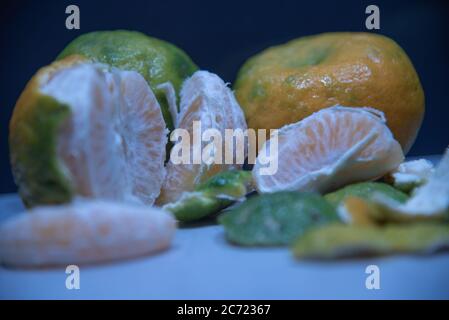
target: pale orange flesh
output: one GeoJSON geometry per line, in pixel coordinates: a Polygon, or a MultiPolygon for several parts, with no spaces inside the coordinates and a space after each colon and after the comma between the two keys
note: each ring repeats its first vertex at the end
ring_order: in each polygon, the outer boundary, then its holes
{"type": "MultiPolygon", "coordinates": [[[[253,173],[259,192],[271,192],[283,190],[292,190],[326,192],[353,182],[371,180],[379,177],[396,167],[403,159],[403,155],[400,145],[394,138],[382,118],[368,110],[357,108],[335,107],[324,109],[295,124],[279,129],[278,150],[278,171],[272,175],[260,175],[259,171],[263,166],[258,160],[254,166],[253,173]],[[341,161],[349,150],[365,139],[373,140],[342,163],[341,161]]],[[[263,150],[268,150],[272,142],[268,140],[263,150]]]]}
{"type": "Polygon", "coordinates": [[[165,174],[164,164],[166,137],[166,128],[158,102],[143,77],[136,72],[113,69],[107,69],[102,65],[85,63],[58,70],[41,84],[40,92],[51,96],[70,107],[72,115],[61,127],[58,139],[58,157],[62,168],[72,183],[76,195],[84,197],[120,200],[153,204],[160,191],[165,174]]]}
{"type": "MultiPolygon", "coordinates": [[[[221,134],[223,138],[223,146],[222,150],[223,160],[225,155],[224,143],[225,129],[234,129],[239,128],[245,131],[246,123],[243,114],[232,92],[218,76],[205,71],[198,71],[190,78],[185,81],[181,91],[180,112],[177,116],[177,128],[181,128],[187,130],[190,136],[190,164],[175,164],[170,160],[167,165],[167,177],[161,191],[161,195],[156,202],[161,205],[176,201],[185,192],[192,191],[196,185],[219,172],[233,168],[240,168],[242,164],[219,164],[215,163],[210,165],[205,164],[202,160],[200,164],[193,164],[193,122],[197,121],[201,122],[201,133],[208,129],[217,129],[221,134]]],[[[201,151],[209,142],[201,142],[201,151]]],[[[172,153],[177,149],[173,148],[172,153]]]]}

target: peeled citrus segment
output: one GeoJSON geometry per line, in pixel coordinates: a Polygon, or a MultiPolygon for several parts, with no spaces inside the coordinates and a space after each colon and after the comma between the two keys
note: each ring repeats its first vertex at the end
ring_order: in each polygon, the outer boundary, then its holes
{"type": "Polygon", "coordinates": [[[164,166],[165,156],[165,148],[167,141],[166,136],[168,132],[158,103],[155,96],[140,74],[132,71],[120,71],[116,70],[120,75],[119,89],[122,94],[123,99],[121,104],[119,104],[118,121],[116,132],[122,145],[122,157],[124,154],[126,173],[131,189],[131,193],[146,204],[153,204],[155,200],[159,195],[162,184],[166,174],[164,166]]]}
{"type": "Polygon", "coordinates": [[[395,188],[402,190],[406,192],[409,192],[415,188],[422,185],[427,182],[427,179],[432,175],[434,171],[434,167],[432,163],[425,159],[421,159],[417,160],[414,160],[401,163],[396,169],[389,173],[387,180],[393,184],[395,188]]]}
{"type": "Polygon", "coordinates": [[[30,267],[93,263],[112,260],[129,258],[148,254],[167,249],[172,241],[176,227],[176,223],[173,217],[167,212],[157,208],[97,200],[75,202],[67,205],[37,207],[6,222],[0,226],[0,262],[9,266],[30,267]]]}
{"type": "MultiPolygon", "coordinates": [[[[246,123],[242,112],[231,90],[217,75],[204,71],[198,71],[183,83],[180,96],[180,112],[176,117],[177,129],[185,129],[189,135],[187,140],[178,140],[171,151],[170,159],[167,165],[167,177],[162,188],[161,195],[158,200],[159,205],[178,200],[184,192],[193,191],[195,186],[200,184],[215,174],[230,169],[241,167],[247,150],[243,150],[244,155],[241,163],[237,163],[234,156],[231,164],[225,164],[225,129],[246,129],[246,123]],[[201,140],[201,135],[208,129],[216,129],[222,137],[222,144],[217,146],[211,140],[206,142],[201,140]],[[178,163],[173,159],[184,151],[190,154],[187,163],[178,163]],[[194,141],[194,122],[200,124],[199,139],[194,141]],[[219,157],[221,153],[221,163],[217,163],[215,156],[219,157]],[[210,155],[204,159],[203,154],[210,155]],[[209,154],[204,150],[210,150],[209,154]],[[179,150],[184,146],[183,151],[179,150]]],[[[235,142],[233,152],[237,146],[235,142]]]]}
{"type": "Polygon", "coordinates": [[[372,200],[386,216],[392,219],[405,219],[434,218],[443,217],[449,213],[449,149],[448,149],[433,173],[428,179],[426,183],[415,189],[408,201],[402,204],[379,194],[375,194],[372,200]]]}
{"type": "Polygon", "coordinates": [[[372,256],[399,253],[407,253],[430,254],[439,251],[449,249],[449,227],[444,225],[425,223],[418,223],[410,225],[390,225],[383,228],[340,225],[327,225],[310,231],[296,241],[292,249],[295,256],[302,259],[331,259],[372,256]]]}
{"type": "Polygon", "coordinates": [[[257,189],[262,193],[286,190],[325,192],[330,191],[350,183],[376,179],[397,167],[404,157],[400,146],[386,125],[383,113],[371,108],[354,108],[338,106],[334,106],[315,113],[299,122],[279,129],[278,136],[278,147],[274,149],[274,154],[270,154],[270,144],[274,143],[273,138],[267,141],[260,151],[253,169],[253,174],[257,189]],[[261,174],[269,162],[267,159],[273,161],[277,159],[278,167],[274,174],[261,174]]]}
{"type": "Polygon", "coordinates": [[[14,174],[21,195],[27,205],[49,204],[69,202],[74,196],[142,202],[151,205],[159,194],[165,174],[164,168],[166,137],[166,128],[159,105],[153,93],[142,76],[135,71],[125,71],[83,61],[72,62],[71,58],[56,63],[39,71],[29,84],[16,105],[10,127],[11,160],[14,174]],[[64,117],[55,118],[54,114],[59,110],[64,110],[64,117]],[[38,177],[42,173],[45,178],[38,177]],[[27,115],[34,114],[34,118],[27,115]]]}

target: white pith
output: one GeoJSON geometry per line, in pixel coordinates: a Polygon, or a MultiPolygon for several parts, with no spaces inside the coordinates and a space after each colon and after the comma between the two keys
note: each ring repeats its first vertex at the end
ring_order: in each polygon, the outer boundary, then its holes
{"type": "Polygon", "coordinates": [[[449,210],[449,149],[447,149],[443,157],[433,173],[428,178],[426,183],[415,189],[409,200],[403,204],[398,203],[379,194],[374,195],[374,199],[379,205],[383,206],[388,210],[394,213],[406,216],[421,216],[428,217],[447,214],[449,210]]]}
{"type": "Polygon", "coordinates": [[[429,161],[425,159],[419,159],[405,162],[400,164],[397,168],[390,173],[393,180],[394,186],[400,189],[410,190],[425,183],[428,179],[434,172],[434,168],[433,164],[429,161]]]}
{"type": "Polygon", "coordinates": [[[153,93],[142,76],[136,72],[112,69],[100,64],[80,63],[73,66],[58,70],[41,84],[39,92],[51,96],[71,109],[71,117],[62,125],[58,138],[57,153],[61,168],[71,182],[76,194],[85,197],[119,200],[152,204],[158,195],[165,175],[164,162],[165,158],[166,128],[159,105],[153,93]]]}

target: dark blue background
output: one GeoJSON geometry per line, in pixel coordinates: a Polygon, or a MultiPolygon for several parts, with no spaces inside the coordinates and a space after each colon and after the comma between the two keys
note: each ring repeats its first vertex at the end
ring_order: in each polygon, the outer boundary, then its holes
{"type": "Polygon", "coordinates": [[[443,1],[264,1],[191,1],[170,1],[166,0],[154,1],[92,1],[2,1],[0,5],[0,131],[0,192],[12,192],[16,190],[10,172],[7,140],[9,119],[16,100],[29,79],[39,67],[49,64],[68,42],[81,33],[105,29],[128,29],[137,30],[169,41],[184,49],[201,68],[215,72],[227,81],[233,82],[238,69],[247,58],[265,48],[300,36],[331,31],[365,31],[365,7],[370,4],[379,5],[381,14],[381,33],[393,38],[406,50],[417,70],[426,94],[426,116],[418,138],[410,154],[415,155],[441,153],[449,142],[449,105],[448,101],[449,77],[449,10],[443,1]],[[65,25],[65,7],[70,4],[79,5],[81,13],[81,30],[66,30],[65,25]]]}

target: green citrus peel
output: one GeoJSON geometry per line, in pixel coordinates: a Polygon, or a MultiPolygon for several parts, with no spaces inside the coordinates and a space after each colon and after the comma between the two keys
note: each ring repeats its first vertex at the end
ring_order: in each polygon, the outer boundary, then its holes
{"type": "Polygon", "coordinates": [[[329,223],[339,221],[335,208],[330,204],[321,196],[317,194],[292,192],[278,192],[280,193],[264,194],[252,197],[232,210],[223,214],[218,221],[224,226],[227,238],[233,243],[245,246],[271,246],[288,245],[295,239],[300,236],[308,230],[329,223]]]}
{"type": "Polygon", "coordinates": [[[172,212],[178,220],[187,222],[197,220],[213,214],[237,201],[244,199],[245,195],[252,191],[252,176],[250,171],[232,170],[219,173],[203,183],[197,186],[193,192],[185,192],[177,202],[165,205],[164,208],[172,212]]]}

